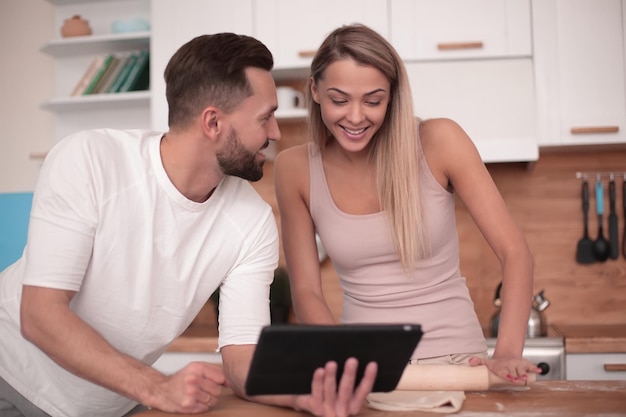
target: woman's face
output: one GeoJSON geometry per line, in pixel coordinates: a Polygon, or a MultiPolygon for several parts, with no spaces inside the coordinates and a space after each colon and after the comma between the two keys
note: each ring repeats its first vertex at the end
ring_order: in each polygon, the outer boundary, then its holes
{"type": "Polygon", "coordinates": [[[371,66],[361,65],[350,59],[345,59],[333,63],[328,66],[317,83],[311,83],[311,92],[314,101],[320,105],[322,120],[340,145],[347,151],[357,152],[366,148],[374,135],[379,129],[384,121],[390,98],[390,82],[381,71],[371,66]]]}

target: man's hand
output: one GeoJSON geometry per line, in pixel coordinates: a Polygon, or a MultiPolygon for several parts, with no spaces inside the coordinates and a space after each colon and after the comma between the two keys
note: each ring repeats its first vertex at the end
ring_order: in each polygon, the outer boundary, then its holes
{"type": "Polygon", "coordinates": [[[349,358],[345,364],[343,373],[338,388],[336,382],[337,366],[336,362],[328,362],[324,368],[317,369],[313,375],[311,395],[297,396],[296,401],[296,407],[301,410],[305,410],[316,416],[323,417],[345,417],[358,414],[367,396],[371,392],[377,373],[377,364],[373,362],[367,365],[362,379],[359,385],[355,388],[356,375],[358,367],[358,361],[354,358],[349,358]]]}
{"type": "Polygon", "coordinates": [[[216,405],[221,394],[222,388],[226,383],[226,379],[221,368],[204,362],[192,362],[173,375],[164,377],[157,385],[144,404],[153,408],[172,413],[183,413],[188,414],[205,412],[216,405]]]}

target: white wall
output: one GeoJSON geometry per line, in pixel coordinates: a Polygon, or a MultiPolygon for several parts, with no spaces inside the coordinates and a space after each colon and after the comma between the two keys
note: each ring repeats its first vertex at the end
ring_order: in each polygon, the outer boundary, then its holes
{"type": "Polygon", "coordinates": [[[53,143],[53,118],[49,112],[40,108],[40,104],[51,96],[53,88],[53,60],[40,50],[41,46],[51,39],[58,28],[54,28],[54,8],[47,0],[0,0],[0,192],[13,192],[32,191],[35,185],[41,161],[29,158],[32,152],[47,152],[53,143]]]}

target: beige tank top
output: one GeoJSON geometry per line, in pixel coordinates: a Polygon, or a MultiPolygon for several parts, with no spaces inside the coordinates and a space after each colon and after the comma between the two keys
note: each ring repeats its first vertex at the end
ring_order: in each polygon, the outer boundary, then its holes
{"type": "Polygon", "coordinates": [[[447,191],[435,180],[423,156],[420,161],[420,192],[425,222],[432,253],[430,257],[419,261],[414,271],[406,272],[402,267],[392,241],[387,219],[383,212],[363,215],[354,215],[343,212],[335,205],[328,187],[319,150],[315,144],[309,143],[310,196],[310,210],[315,226],[339,276],[341,285],[344,291],[341,323],[416,323],[421,325],[425,335],[414,353],[413,360],[458,353],[470,353],[486,351],[486,343],[464,278],[459,273],[459,246],[456,228],[454,194],[447,191]]]}

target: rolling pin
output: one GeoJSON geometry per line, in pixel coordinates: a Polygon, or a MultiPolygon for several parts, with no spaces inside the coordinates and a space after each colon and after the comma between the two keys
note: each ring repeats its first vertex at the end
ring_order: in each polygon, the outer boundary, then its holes
{"type": "MultiPolygon", "coordinates": [[[[489,371],[485,365],[476,366],[458,365],[409,365],[405,369],[395,390],[428,391],[483,391],[504,386],[520,386],[498,376],[489,371]]],[[[528,372],[527,377],[526,385],[536,382],[536,374],[528,372]]]]}

